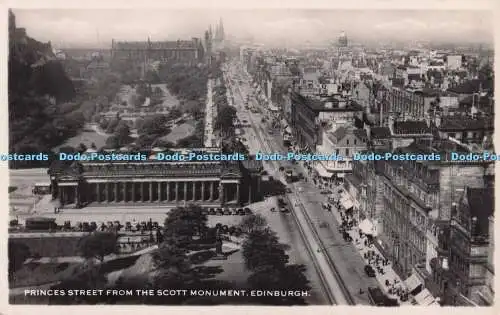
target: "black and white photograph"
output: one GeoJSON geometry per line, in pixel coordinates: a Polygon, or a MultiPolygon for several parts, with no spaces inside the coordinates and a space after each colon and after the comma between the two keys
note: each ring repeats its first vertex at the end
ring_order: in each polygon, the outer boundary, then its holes
{"type": "Polygon", "coordinates": [[[494,11],[484,9],[398,9],[286,8],[278,8],[84,8],[30,8],[13,6],[4,12],[8,21],[8,77],[8,146],[0,157],[8,171],[8,300],[11,305],[132,305],[360,306],[395,307],[415,306],[490,307],[494,304],[494,253],[495,161],[500,158],[494,147],[494,11]]]}

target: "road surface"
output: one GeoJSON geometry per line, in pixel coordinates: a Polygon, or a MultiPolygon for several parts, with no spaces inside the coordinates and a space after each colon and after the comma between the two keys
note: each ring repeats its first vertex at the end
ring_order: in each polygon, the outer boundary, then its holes
{"type": "MultiPolygon", "coordinates": [[[[368,286],[377,286],[377,282],[364,274],[364,263],[353,244],[345,244],[338,230],[338,224],[333,216],[322,209],[321,204],[325,198],[312,183],[298,182],[289,186],[294,192],[287,197],[292,201],[297,219],[303,229],[308,241],[316,250],[313,258],[317,260],[332,292],[336,304],[370,304],[366,293],[360,293],[360,289],[365,292],[368,286]],[[321,228],[317,225],[323,222],[330,228],[321,228]]],[[[252,152],[260,151],[267,152],[285,152],[289,150],[283,146],[279,133],[275,131],[273,135],[269,135],[267,126],[260,121],[263,115],[246,112],[240,105],[238,116],[249,121],[255,134],[247,138],[252,152]]],[[[306,173],[300,165],[284,161],[265,161],[264,165],[268,172],[278,178],[284,179],[279,171],[279,167],[292,167],[296,173],[306,173]]],[[[235,84],[232,88],[236,97],[246,98],[246,95],[251,95],[252,91],[247,77],[241,85],[238,80],[234,80],[235,84]]],[[[230,70],[234,73],[238,72],[238,66],[233,64],[230,70]]],[[[259,106],[255,100],[251,98],[252,105],[259,106]]],[[[239,77],[246,77],[240,71],[239,77]]],[[[269,114],[264,110],[265,116],[269,118],[269,114]]]]}

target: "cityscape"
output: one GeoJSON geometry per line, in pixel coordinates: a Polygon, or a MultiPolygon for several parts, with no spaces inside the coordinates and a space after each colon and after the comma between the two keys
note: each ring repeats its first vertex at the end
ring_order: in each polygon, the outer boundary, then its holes
{"type": "Polygon", "coordinates": [[[146,16],[130,10],[45,10],[9,9],[8,55],[9,152],[1,155],[9,164],[9,192],[8,269],[9,304],[74,305],[116,304],[185,305],[336,305],[394,307],[403,306],[494,306],[494,190],[496,154],[494,148],[494,63],[492,11],[460,11],[280,10],[202,11],[151,10],[146,16]]]}

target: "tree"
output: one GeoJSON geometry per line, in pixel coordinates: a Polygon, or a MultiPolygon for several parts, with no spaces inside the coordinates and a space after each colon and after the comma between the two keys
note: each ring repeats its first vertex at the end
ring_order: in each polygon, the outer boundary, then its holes
{"type": "Polygon", "coordinates": [[[185,208],[181,207],[173,209],[169,212],[164,224],[165,231],[164,236],[165,240],[168,239],[173,240],[181,246],[185,246],[191,243],[194,236],[199,234],[206,229],[207,216],[203,213],[201,207],[195,205],[191,205],[185,208]]]}
{"type": "Polygon", "coordinates": [[[113,233],[105,232],[97,232],[84,237],[79,241],[78,246],[79,251],[84,258],[90,259],[94,258],[98,259],[101,263],[104,261],[104,257],[108,255],[116,252],[117,240],[117,235],[113,233]]]}
{"type": "Polygon", "coordinates": [[[141,135],[159,135],[164,134],[167,130],[168,128],[166,127],[167,117],[164,115],[157,115],[153,117],[145,120],[144,120],[138,131],[141,135]]]}
{"type": "Polygon", "coordinates": [[[184,248],[179,247],[172,239],[166,239],[161,245],[160,243],[158,250],[153,253],[153,257],[156,267],[165,270],[181,272],[187,272],[191,267],[191,263],[187,256],[188,250],[184,248]]]}
{"type": "Polygon", "coordinates": [[[113,136],[109,136],[106,140],[106,142],[105,146],[110,149],[116,149],[120,148],[120,142],[119,138],[115,135],[111,135],[113,136]]]}
{"type": "Polygon", "coordinates": [[[9,266],[8,264],[9,277],[13,276],[13,273],[21,268],[26,260],[26,259],[30,257],[30,251],[29,247],[25,244],[20,242],[13,241],[9,238],[8,247],[8,260],[9,266]]]}
{"type": "Polygon", "coordinates": [[[265,267],[280,268],[287,264],[289,258],[285,251],[288,247],[284,244],[280,244],[277,236],[275,232],[268,228],[261,230],[255,230],[250,232],[242,247],[243,249],[243,256],[245,260],[245,265],[248,270],[254,271],[260,268],[265,267]]]}
{"type": "Polygon", "coordinates": [[[240,141],[235,139],[232,139],[228,142],[224,142],[223,145],[223,151],[229,153],[233,153],[235,152],[240,153],[245,155],[249,154],[248,148],[240,141]]]}
{"type": "Polygon", "coordinates": [[[117,126],[119,125],[120,119],[112,119],[108,124],[106,129],[106,133],[114,134],[112,133],[114,133],[117,126]]]}
{"type": "Polygon", "coordinates": [[[236,116],[236,111],[234,107],[230,106],[223,106],[219,109],[215,122],[215,128],[224,132],[229,130],[233,128],[233,120],[236,116]]]}
{"type": "Polygon", "coordinates": [[[122,120],[115,129],[114,134],[117,138],[120,146],[124,145],[130,142],[130,128],[126,122],[122,120]]]}
{"type": "Polygon", "coordinates": [[[267,223],[266,218],[259,214],[253,214],[245,217],[239,225],[243,232],[248,233],[265,229],[267,227],[267,223]]]}

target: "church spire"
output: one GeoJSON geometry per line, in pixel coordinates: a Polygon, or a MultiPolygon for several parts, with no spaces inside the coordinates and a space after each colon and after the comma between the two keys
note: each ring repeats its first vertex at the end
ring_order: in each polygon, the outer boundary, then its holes
{"type": "Polygon", "coordinates": [[[222,18],[220,18],[219,25],[219,38],[220,40],[224,40],[225,35],[224,32],[223,22],[222,18]]]}

